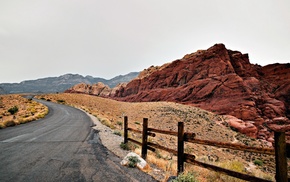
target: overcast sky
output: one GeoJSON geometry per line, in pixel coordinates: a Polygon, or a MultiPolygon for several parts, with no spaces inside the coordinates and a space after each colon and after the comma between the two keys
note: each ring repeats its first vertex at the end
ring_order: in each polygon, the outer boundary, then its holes
{"type": "Polygon", "coordinates": [[[206,49],[217,43],[224,43],[228,49],[241,51],[243,53],[249,53],[251,63],[263,65],[279,62],[284,63],[290,63],[290,0],[284,0],[157,0],[0,0],[0,83],[15,82],[52,76],[58,76],[68,73],[74,73],[110,79],[118,75],[136,71],[140,71],[152,65],[160,65],[181,58],[186,54],[195,52],[200,49],[206,49]]]}

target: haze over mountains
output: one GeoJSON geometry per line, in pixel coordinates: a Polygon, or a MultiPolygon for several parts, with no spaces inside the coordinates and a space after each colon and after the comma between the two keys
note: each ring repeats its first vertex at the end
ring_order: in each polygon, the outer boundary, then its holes
{"type": "Polygon", "coordinates": [[[33,80],[29,80],[18,83],[4,83],[0,84],[0,94],[19,93],[35,93],[39,92],[44,93],[49,93],[62,92],[76,84],[81,83],[92,84],[96,83],[101,82],[107,85],[112,88],[113,87],[114,87],[119,83],[128,82],[137,76],[138,76],[139,72],[132,72],[125,75],[120,75],[108,80],[103,78],[88,76],[84,76],[77,74],[67,74],[57,77],[50,77],[33,80]]]}

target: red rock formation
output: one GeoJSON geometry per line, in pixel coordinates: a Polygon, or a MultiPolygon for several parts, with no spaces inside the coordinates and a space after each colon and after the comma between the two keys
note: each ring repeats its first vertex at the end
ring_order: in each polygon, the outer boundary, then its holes
{"type": "MultiPolygon", "coordinates": [[[[152,66],[140,73],[138,77],[127,84],[122,84],[112,90],[109,89],[99,83],[95,86],[82,85],[78,85],[67,91],[70,92],[84,93],[109,97],[113,98],[117,100],[134,102],[151,101],[169,101],[192,105],[214,112],[218,114],[231,115],[227,121],[231,127],[235,128],[242,133],[272,142],[273,140],[273,135],[265,125],[266,121],[274,127],[273,122],[282,118],[287,121],[283,123],[289,123],[290,113],[290,64],[275,64],[262,67],[258,65],[254,65],[249,62],[248,54],[242,54],[241,52],[228,50],[223,44],[217,44],[206,50],[200,50],[194,53],[186,55],[181,59],[156,67],[152,66]]],[[[282,129],[277,126],[276,128],[282,129]]]]}
{"type": "Polygon", "coordinates": [[[249,62],[248,54],[243,54],[237,51],[227,50],[223,44],[217,44],[207,50],[202,50],[195,53],[186,55],[181,59],[159,67],[151,67],[140,73],[139,77],[129,82],[126,86],[121,88],[111,95],[117,100],[134,102],[145,101],[172,101],[196,106],[220,114],[225,114],[234,116],[240,120],[229,121],[230,125],[238,130],[251,136],[266,139],[271,137],[264,125],[265,121],[270,121],[276,118],[282,117],[289,118],[290,114],[290,64],[276,64],[263,67],[258,65],[254,65],[249,62]]]}
{"type": "Polygon", "coordinates": [[[69,89],[64,92],[67,93],[81,93],[93,95],[97,96],[101,96],[105,97],[109,96],[112,90],[110,87],[100,82],[96,83],[98,84],[88,85],[90,84],[81,83],[76,85],[69,89]]]}
{"type": "Polygon", "coordinates": [[[290,65],[289,63],[287,64],[276,64],[268,65],[262,68],[263,76],[264,79],[266,83],[265,85],[268,86],[264,89],[267,90],[271,95],[271,97],[273,97],[281,101],[285,104],[287,117],[290,118],[290,69],[290,65]]]}
{"type": "Polygon", "coordinates": [[[236,129],[241,132],[241,133],[246,134],[251,137],[256,137],[258,131],[257,127],[252,123],[254,122],[245,122],[235,117],[230,115],[226,115],[226,121],[229,125],[231,127],[236,129]]]}
{"type": "Polygon", "coordinates": [[[79,83],[81,84],[78,84],[69,89],[64,92],[67,93],[80,93],[89,94],[90,92],[90,86],[88,84],[84,83],[79,83]]]}

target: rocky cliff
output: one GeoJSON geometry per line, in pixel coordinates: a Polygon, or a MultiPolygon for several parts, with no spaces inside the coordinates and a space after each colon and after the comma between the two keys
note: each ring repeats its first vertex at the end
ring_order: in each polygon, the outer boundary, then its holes
{"type": "Polygon", "coordinates": [[[218,114],[229,115],[227,121],[234,128],[250,136],[271,141],[273,140],[273,133],[271,133],[265,123],[272,123],[274,122],[289,126],[290,110],[290,64],[275,64],[262,67],[258,65],[254,65],[249,62],[248,54],[242,54],[241,52],[229,50],[222,44],[217,44],[206,50],[201,50],[191,54],[186,55],[181,59],[166,64],[162,66],[149,68],[140,73],[138,78],[134,79],[125,86],[119,87],[111,97],[117,100],[134,102],[151,101],[169,101],[187,104],[199,107],[214,112],[218,114]]]}
{"type": "MultiPolygon", "coordinates": [[[[194,53],[186,55],[181,59],[159,66],[152,66],[142,71],[138,77],[126,84],[120,84],[116,87],[112,89],[101,83],[93,85],[81,84],[77,85],[66,91],[72,93],[84,93],[112,98],[117,100],[133,102],[156,101],[171,101],[190,105],[211,111],[215,113],[225,115],[225,121],[234,129],[249,136],[273,142],[273,133],[269,128],[282,130],[290,127],[290,64],[276,64],[264,66],[254,65],[250,63],[248,55],[237,51],[227,50],[224,44],[217,44],[206,50],[200,50],[194,53]]],[[[288,140],[290,141],[290,132],[288,132],[288,140]]]]}

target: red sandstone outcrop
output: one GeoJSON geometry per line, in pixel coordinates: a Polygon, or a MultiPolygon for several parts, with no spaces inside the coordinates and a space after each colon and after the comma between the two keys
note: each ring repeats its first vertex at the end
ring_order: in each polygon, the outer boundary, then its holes
{"type": "Polygon", "coordinates": [[[264,123],[267,121],[275,120],[275,118],[284,117],[289,120],[290,112],[290,64],[276,64],[263,67],[258,65],[254,65],[249,62],[248,54],[243,54],[237,51],[227,50],[223,44],[217,44],[207,50],[200,50],[195,53],[186,55],[181,59],[159,67],[151,67],[140,73],[140,76],[130,82],[124,87],[116,91],[114,95],[110,94],[117,100],[134,102],[145,101],[170,101],[193,105],[220,114],[225,114],[234,116],[239,119],[234,121],[229,121],[230,125],[238,130],[251,136],[270,140],[271,135],[264,123]]]}
{"type": "Polygon", "coordinates": [[[99,82],[96,84],[90,85],[85,83],[81,83],[76,85],[69,89],[64,92],[66,93],[81,93],[88,94],[92,95],[105,97],[109,96],[112,90],[110,87],[100,82],[99,82]]]}
{"type": "Polygon", "coordinates": [[[128,83],[119,83],[117,86],[112,89],[110,95],[115,95],[117,91],[118,93],[120,90],[125,88],[127,84],[128,83]]]}
{"type": "MultiPolygon", "coordinates": [[[[227,121],[231,127],[236,128],[237,130],[250,136],[272,141],[274,135],[270,131],[266,123],[270,124],[274,121],[283,118],[287,121],[283,123],[289,123],[290,113],[290,64],[275,64],[262,67],[258,65],[254,65],[249,62],[248,54],[242,54],[241,52],[229,50],[222,44],[217,44],[206,50],[200,50],[194,53],[186,55],[181,59],[157,67],[152,66],[140,73],[138,77],[125,85],[120,85],[112,91],[107,90],[106,94],[101,94],[100,89],[95,92],[90,90],[90,86],[81,86],[83,93],[109,97],[122,101],[138,102],[147,101],[169,101],[192,105],[214,112],[218,114],[231,115],[235,117],[228,117],[227,121]]],[[[79,87],[71,88],[69,92],[79,92],[79,87]]]]}
{"type": "Polygon", "coordinates": [[[256,137],[258,131],[257,127],[252,123],[254,122],[244,122],[244,121],[237,118],[233,116],[229,115],[225,115],[225,120],[229,125],[231,127],[239,131],[244,134],[246,134],[251,137],[256,137]]]}

